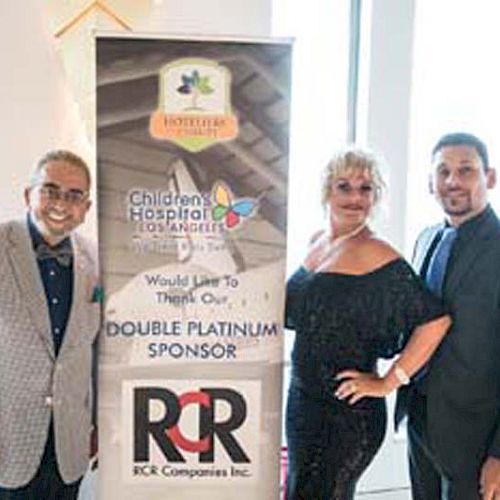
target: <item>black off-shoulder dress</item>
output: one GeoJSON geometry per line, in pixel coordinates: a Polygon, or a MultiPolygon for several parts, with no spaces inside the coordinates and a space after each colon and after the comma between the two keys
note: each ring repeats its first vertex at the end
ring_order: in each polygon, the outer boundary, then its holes
{"type": "Polygon", "coordinates": [[[401,351],[414,328],[445,314],[441,301],[433,296],[404,259],[396,259],[368,274],[359,275],[325,272],[311,273],[301,266],[287,282],[286,327],[297,331],[292,356],[292,374],[287,405],[286,426],[289,464],[287,482],[287,500],[347,500],[353,498],[356,482],[373,458],[383,441],[387,418],[384,398],[365,398],[352,406],[335,398],[334,393],[338,383],[334,381],[335,374],[344,369],[355,369],[366,372],[375,371],[377,359],[391,357],[401,351]]]}

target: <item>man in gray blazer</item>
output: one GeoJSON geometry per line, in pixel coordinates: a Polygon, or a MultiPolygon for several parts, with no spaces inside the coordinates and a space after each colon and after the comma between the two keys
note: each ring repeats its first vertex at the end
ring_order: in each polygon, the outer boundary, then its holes
{"type": "Polygon", "coordinates": [[[423,231],[417,241],[414,256],[415,267],[435,292],[442,297],[452,316],[452,328],[431,361],[426,373],[399,392],[396,411],[396,423],[408,412],[409,460],[413,499],[418,500],[500,500],[500,225],[497,217],[487,201],[487,191],[495,185],[495,172],[489,165],[487,150],[483,142],[471,134],[453,133],[442,137],[433,149],[430,188],[444,211],[446,222],[423,231]]]}
{"type": "Polygon", "coordinates": [[[76,499],[80,482],[88,464],[93,399],[91,383],[92,363],[92,346],[99,328],[100,316],[99,292],[96,266],[88,245],[74,231],[84,220],[89,209],[90,172],[84,161],[69,151],[58,150],[47,153],[38,163],[24,194],[28,215],[23,219],[0,224],[0,499],[76,499]]]}

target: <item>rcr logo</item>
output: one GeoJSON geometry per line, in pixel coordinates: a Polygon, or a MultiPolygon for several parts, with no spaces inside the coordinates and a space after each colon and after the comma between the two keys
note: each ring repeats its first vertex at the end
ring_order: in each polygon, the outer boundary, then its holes
{"type": "Polygon", "coordinates": [[[233,389],[223,388],[203,388],[198,391],[186,392],[179,395],[170,390],[163,387],[142,387],[134,389],[134,462],[146,462],[150,460],[149,436],[153,438],[168,462],[182,463],[187,461],[179,450],[199,454],[199,463],[214,463],[214,441],[216,436],[233,463],[250,463],[249,458],[233,434],[236,429],[240,428],[247,418],[247,406],[245,400],[241,394],[233,389]],[[184,436],[179,426],[179,421],[183,408],[191,404],[199,404],[198,440],[190,440],[184,436]],[[215,410],[217,401],[223,401],[230,406],[230,415],[228,419],[222,422],[215,422],[215,410]],[[150,410],[150,401],[156,401],[163,405],[165,409],[164,417],[160,420],[151,421],[150,410]]]}

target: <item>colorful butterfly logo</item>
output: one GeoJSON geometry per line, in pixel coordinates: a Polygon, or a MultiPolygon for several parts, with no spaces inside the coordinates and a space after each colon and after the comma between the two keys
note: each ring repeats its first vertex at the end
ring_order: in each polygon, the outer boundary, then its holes
{"type": "Polygon", "coordinates": [[[233,201],[233,195],[228,186],[221,182],[218,182],[214,187],[212,191],[212,195],[215,205],[212,209],[212,216],[215,221],[220,221],[225,218],[225,224],[227,228],[235,228],[240,222],[241,217],[249,217],[255,210],[257,206],[257,200],[246,198],[233,201]]]}

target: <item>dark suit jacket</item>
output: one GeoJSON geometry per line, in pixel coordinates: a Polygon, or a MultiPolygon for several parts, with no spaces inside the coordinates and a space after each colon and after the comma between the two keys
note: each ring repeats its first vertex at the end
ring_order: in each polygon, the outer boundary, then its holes
{"type": "MultiPolygon", "coordinates": [[[[448,267],[443,293],[443,298],[452,316],[452,326],[430,363],[426,381],[427,393],[427,437],[432,450],[444,471],[452,475],[462,474],[466,471],[477,471],[487,455],[492,455],[500,458],[500,224],[493,210],[488,207],[480,217],[480,221],[473,236],[448,267]]],[[[441,225],[425,229],[417,240],[414,256],[414,266],[419,273],[441,225]]],[[[396,409],[396,424],[402,419],[406,412],[408,402],[415,389],[410,385],[399,391],[396,409]]]]}

